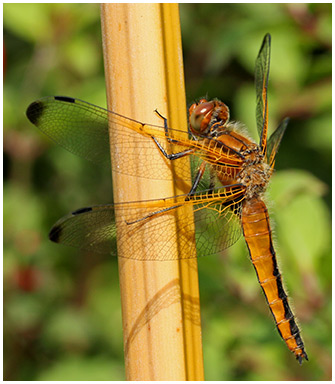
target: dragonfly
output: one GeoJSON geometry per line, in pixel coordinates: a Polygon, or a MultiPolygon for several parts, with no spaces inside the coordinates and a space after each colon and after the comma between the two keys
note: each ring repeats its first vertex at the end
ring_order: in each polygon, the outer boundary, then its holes
{"type": "Polygon", "coordinates": [[[274,169],[276,155],[289,120],[285,118],[268,139],[268,87],[270,64],[271,35],[265,34],[255,65],[256,117],[259,142],[252,140],[241,123],[230,121],[229,109],[222,101],[201,99],[189,107],[189,127],[188,132],[170,128],[166,119],[157,112],[164,122],[161,126],[143,123],[75,98],[60,96],[45,97],[30,104],[26,113],[29,120],[51,139],[71,152],[99,164],[112,164],[113,171],[150,179],[168,179],[172,177],[169,167],[158,174],[150,166],[157,151],[168,164],[172,163],[179,178],[189,181],[191,186],[188,193],[159,199],[101,205],[78,209],[59,220],[50,230],[49,237],[54,242],[103,253],[110,252],[115,243],[116,234],[118,244],[126,245],[128,252],[124,257],[155,261],[175,260],[219,253],[234,244],[243,232],[251,261],[280,335],[300,364],[308,358],[297,323],[282,282],[272,238],[269,216],[263,197],[274,169]],[[161,236],[161,230],[173,223],[177,224],[181,242],[179,252],[170,245],[176,241],[175,235],[161,236]],[[109,140],[119,135],[123,138],[117,153],[122,153],[122,172],[118,165],[119,155],[110,154],[109,140]],[[154,250],[147,244],[144,252],[135,252],[142,246],[141,237],[142,231],[149,231],[154,250]],[[191,179],[185,167],[185,158],[190,159],[192,174],[191,179]],[[184,207],[191,207],[193,214],[179,214],[184,207]],[[197,246],[196,251],[190,242],[195,236],[197,246]],[[142,157],[137,148],[146,148],[142,157]],[[162,251],[157,253],[157,243],[162,251]]]}

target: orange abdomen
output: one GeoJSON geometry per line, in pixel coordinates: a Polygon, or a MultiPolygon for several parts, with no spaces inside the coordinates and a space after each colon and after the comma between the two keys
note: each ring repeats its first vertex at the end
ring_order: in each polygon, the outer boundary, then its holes
{"type": "Polygon", "coordinates": [[[304,358],[308,359],[305,351],[303,342],[301,338],[299,329],[297,325],[292,311],[289,306],[288,299],[283,287],[281,275],[278,268],[275,251],[273,246],[268,211],[263,201],[258,198],[254,198],[244,202],[242,210],[242,223],[244,235],[249,251],[250,257],[256,271],[259,282],[262,288],[271,311],[276,323],[278,331],[290,350],[294,353],[299,362],[304,358]]]}

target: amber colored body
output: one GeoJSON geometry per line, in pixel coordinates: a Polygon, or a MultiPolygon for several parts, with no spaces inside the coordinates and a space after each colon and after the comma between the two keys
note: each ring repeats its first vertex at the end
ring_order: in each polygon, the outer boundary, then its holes
{"type": "Polygon", "coordinates": [[[272,234],[270,226],[268,211],[261,197],[266,188],[272,172],[272,170],[264,160],[257,145],[247,138],[236,132],[227,130],[226,134],[221,135],[219,139],[224,145],[235,150],[240,153],[245,154],[245,160],[242,165],[234,168],[230,171],[231,177],[227,178],[227,170],[223,173],[225,177],[220,177],[220,172],[217,174],[222,184],[226,185],[239,182],[245,185],[246,189],[245,194],[246,198],[242,201],[242,212],[241,216],[243,233],[248,247],[250,257],[256,272],[258,280],[262,288],[279,332],[288,347],[300,361],[302,357],[307,357],[297,324],[288,302],[288,298],[283,287],[281,275],[279,271],[276,259],[276,255],[272,241],[272,234]]]}
{"type": "Polygon", "coordinates": [[[279,332],[289,349],[293,352],[301,364],[302,359],[307,357],[297,324],[288,302],[288,297],[284,290],[276,259],[276,254],[273,246],[268,211],[262,199],[273,171],[273,163],[271,167],[264,154],[264,150],[241,132],[235,123],[229,123],[229,108],[222,102],[217,100],[209,101],[203,99],[197,104],[193,104],[189,111],[192,132],[204,134],[215,139],[214,144],[207,140],[211,148],[208,153],[206,160],[214,170],[218,179],[223,186],[227,186],[236,184],[242,185],[243,193],[241,216],[241,221],[243,232],[248,248],[250,257],[279,332]]]}
{"type": "Polygon", "coordinates": [[[264,293],[272,314],[275,320],[278,331],[290,350],[295,354],[297,358],[306,356],[303,343],[301,339],[298,327],[295,321],[294,316],[289,306],[288,299],[283,287],[281,275],[279,271],[274,250],[268,212],[264,202],[258,198],[244,201],[242,211],[242,224],[244,236],[247,244],[251,260],[256,271],[257,276],[264,293]]]}

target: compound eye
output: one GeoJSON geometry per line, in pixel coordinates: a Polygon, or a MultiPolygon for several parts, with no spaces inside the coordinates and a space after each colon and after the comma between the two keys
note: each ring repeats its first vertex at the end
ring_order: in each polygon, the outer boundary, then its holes
{"type": "Polygon", "coordinates": [[[214,104],[211,102],[203,102],[195,106],[194,104],[193,104],[190,109],[190,128],[193,133],[197,134],[204,133],[206,130],[210,122],[212,113],[214,108],[214,104]]]}

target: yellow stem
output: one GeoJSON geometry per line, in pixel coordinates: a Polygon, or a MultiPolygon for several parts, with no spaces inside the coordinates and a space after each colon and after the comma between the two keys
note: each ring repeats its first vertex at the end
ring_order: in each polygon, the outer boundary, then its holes
{"type": "MultiPolygon", "coordinates": [[[[123,322],[126,375],[128,380],[203,380],[203,370],[197,266],[197,260],[187,260],[163,262],[128,260],[126,247],[118,247],[119,259],[119,269],[123,322]]],[[[169,125],[181,129],[186,129],[185,98],[178,5],[174,4],[103,4],[101,10],[108,106],[109,109],[140,121],[161,125],[162,121],[152,112],[157,108],[160,113],[168,118],[169,125]]],[[[133,201],[172,196],[177,193],[187,193],[190,186],[183,185],[179,186],[168,180],[150,180],[122,174],[122,154],[122,135],[118,135],[111,144],[111,151],[117,151],[112,158],[117,160],[120,172],[113,174],[114,202],[133,201]]],[[[151,161],[146,165],[159,175],[168,165],[158,150],[154,159],[150,149],[151,161]]],[[[156,248],[154,252],[162,252],[158,244],[150,244],[150,233],[145,233],[142,238],[143,248],[140,252],[145,253],[146,244],[156,248]]],[[[171,228],[165,228],[161,236],[168,238],[182,236],[174,224],[171,228]]],[[[131,148],[138,151],[138,158],[146,156],[146,148],[131,148]]],[[[175,250],[179,247],[178,242],[168,245],[175,250]]],[[[187,206],[182,214],[192,215],[187,206]]],[[[172,170],[171,178],[179,175],[172,170]]],[[[148,139],[149,145],[155,145],[148,139]]]]}

